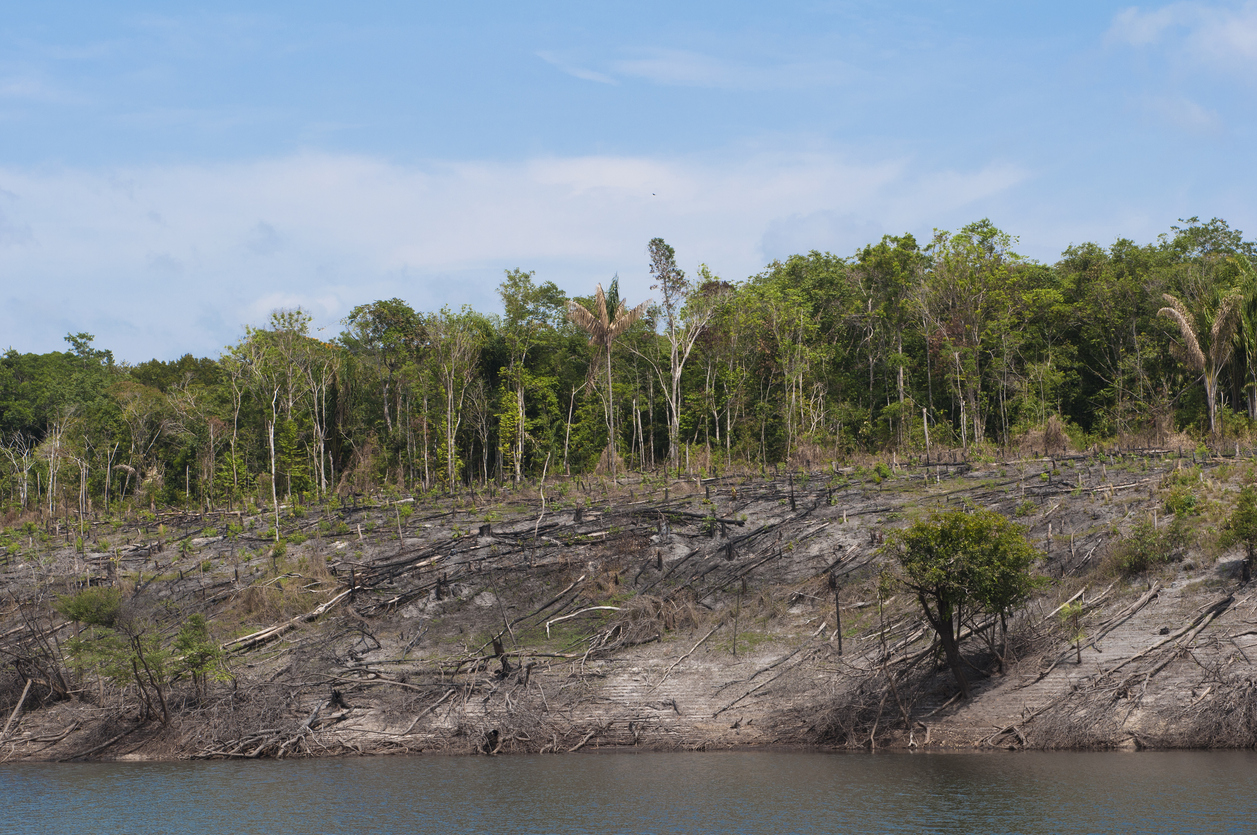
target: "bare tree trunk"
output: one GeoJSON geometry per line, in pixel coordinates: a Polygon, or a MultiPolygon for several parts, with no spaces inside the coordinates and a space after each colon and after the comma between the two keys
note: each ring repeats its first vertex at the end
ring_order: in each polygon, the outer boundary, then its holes
{"type": "Polygon", "coordinates": [[[271,408],[271,421],[267,424],[270,456],[271,487],[275,525],[275,541],[278,542],[280,537],[280,524],[276,480],[276,462],[275,425],[277,421],[277,400],[280,390],[276,388],[273,394],[271,408]]]}

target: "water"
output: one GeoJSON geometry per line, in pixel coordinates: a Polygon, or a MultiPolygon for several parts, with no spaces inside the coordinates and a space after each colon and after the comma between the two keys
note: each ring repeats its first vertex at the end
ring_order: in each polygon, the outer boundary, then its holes
{"type": "Polygon", "coordinates": [[[1237,833],[1257,830],[1257,753],[1239,752],[904,754],[827,754],[808,751],[698,754],[600,754],[486,759],[427,757],[265,762],[0,765],[0,833],[131,835],[197,833],[441,833],[445,835],[540,833],[888,833],[1237,833]]]}

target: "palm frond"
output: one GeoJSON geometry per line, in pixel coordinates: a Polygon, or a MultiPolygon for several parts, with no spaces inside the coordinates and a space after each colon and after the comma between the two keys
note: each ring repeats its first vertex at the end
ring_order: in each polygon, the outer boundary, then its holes
{"type": "Polygon", "coordinates": [[[568,319],[588,333],[591,342],[600,346],[605,345],[607,328],[601,320],[587,309],[574,300],[569,300],[568,305],[568,319]]]}
{"type": "Polygon", "coordinates": [[[1219,368],[1227,362],[1234,350],[1234,336],[1239,325],[1242,296],[1238,291],[1232,291],[1221,301],[1215,319],[1211,334],[1210,359],[1214,368],[1219,368]]]}
{"type": "Polygon", "coordinates": [[[1169,294],[1164,294],[1163,297],[1171,306],[1159,309],[1158,316],[1163,316],[1176,322],[1184,340],[1185,361],[1196,373],[1204,373],[1206,366],[1206,359],[1201,349],[1194,329],[1193,318],[1179,299],[1169,294]]]}
{"type": "Polygon", "coordinates": [[[611,324],[607,308],[607,300],[603,289],[600,283],[596,284],[595,303],[596,311],[604,328],[609,328],[611,324]]]}
{"type": "Polygon", "coordinates": [[[640,319],[647,309],[650,302],[649,299],[627,312],[623,303],[620,304],[616,317],[610,328],[610,341],[614,340],[640,319]]]}

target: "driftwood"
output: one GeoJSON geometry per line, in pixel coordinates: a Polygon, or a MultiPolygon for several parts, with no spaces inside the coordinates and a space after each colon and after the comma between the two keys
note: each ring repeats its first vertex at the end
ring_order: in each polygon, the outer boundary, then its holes
{"type": "Polygon", "coordinates": [[[3,731],[0,731],[0,741],[6,740],[9,734],[10,728],[16,719],[20,714],[28,694],[32,685],[32,680],[28,678],[26,682],[20,698],[16,706],[9,717],[4,727],[3,731]]]}
{"type": "Polygon", "coordinates": [[[622,607],[614,606],[593,606],[547,621],[545,625],[547,637],[549,637],[551,625],[563,621],[567,620],[592,611],[601,610],[607,610],[620,611],[622,607]]]}
{"type": "Polygon", "coordinates": [[[402,737],[410,734],[419,721],[436,710],[436,708],[449,699],[457,691],[453,688],[449,688],[438,700],[418,714],[407,728],[406,730],[401,733],[402,737]]]}
{"type": "Polygon", "coordinates": [[[230,652],[246,651],[278,637],[303,622],[309,622],[315,620],[353,592],[353,589],[347,589],[310,612],[293,618],[287,621],[227,642],[221,645],[222,650],[230,652]]]}
{"type": "Polygon", "coordinates": [[[573,753],[579,750],[583,747],[595,736],[601,731],[605,729],[600,727],[590,731],[574,746],[568,749],[566,753],[573,753]]]}
{"type": "Polygon", "coordinates": [[[714,627],[688,651],[678,658],[665,672],[658,683],[653,686],[648,693],[652,693],[662,685],[675,668],[687,658],[712,636],[712,635],[724,625],[723,621],[714,627]]]}
{"type": "MultiPolygon", "coordinates": [[[[1061,663],[1071,655],[1079,654],[1082,649],[1098,646],[1099,642],[1119,626],[1133,616],[1150,602],[1157,597],[1162,586],[1157,581],[1136,602],[1100,626],[1095,633],[1079,647],[1069,647],[1060,653],[1050,666],[1030,681],[1020,685],[1019,688],[1028,687],[1040,681],[1047,676],[1061,663]]],[[[1076,595],[1055,611],[1059,611],[1079,596],[1076,595]]],[[[1092,602],[1097,601],[1107,593],[1107,589],[1092,602]]],[[[1047,618],[1040,622],[1046,622],[1047,618]]]]}
{"type": "MultiPolygon", "coordinates": [[[[1204,608],[1189,624],[1095,675],[1088,684],[1088,689],[1093,690],[1099,688],[1105,680],[1118,671],[1184,636],[1184,646],[1194,640],[1204,628],[1229,607],[1234,600],[1234,595],[1229,595],[1204,608]]],[[[1081,685],[1076,685],[1063,695],[1048,702],[1026,715],[1018,725],[1022,727],[1066,702],[1081,689],[1081,685]]],[[[1177,657],[1177,653],[1171,653],[1145,674],[1144,684],[1167,666],[1177,657]]],[[[991,745],[1000,737],[1013,731],[1015,726],[1010,725],[999,729],[982,741],[986,745],[991,745]]],[[[1149,597],[1155,588],[1144,596],[1149,597]]],[[[1019,729],[1017,735],[1022,736],[1019,729]]]]}
{"type": "Polygon", "coordinates": [[[92,748],[68,758],[62,761],[71,761],[86,758],[105,749],[138,730],[145,724],[142,722],[133,727],[92,748]]]}

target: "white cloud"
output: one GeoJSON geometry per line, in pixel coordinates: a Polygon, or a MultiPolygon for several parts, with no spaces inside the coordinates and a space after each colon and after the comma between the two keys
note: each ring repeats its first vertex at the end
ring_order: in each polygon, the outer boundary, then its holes
{"type": "Polygon", "coordinates": [[[246,248],[254,254],[265,256],[274,254],[282,248],[283,244],[281,237],[273,225],[260,220],[252,229],[245,244],[246,248]]]}
{"type": "Polygon", "coordinates": [[[262,325],[270,308],[303,304],[331,334],[352,305],[397,295],[421,310],[466,303],[489,310],[504,267],[530,268],[575,294],[619,271],[630,299],[648,295],[645,242],[660,235],[675,246],[683,263],[704,261],[725,278],[736,280],[759,271],[768,259],[815,248],[847,253],[881,234],[974,220],[986,202],[1023,182],[1029,173],[1011,164],[993,164],[974,171],[922,171],[908,158],[857,161],[835,151],[733,150],[692,157],[547,157],[515,162],[470,161],[399,165],[364,156],[304,154],[237,164],[164,166],[101,170],[0,169],[0,194],[5,194],[0,274],[5,276],[6,305],[0,305],[0,332],[18,350],[57,349],[66,330],[87,330],[124,359],[216,352],[238,334],[241,323],[262,325]]]}
{"type": "Polygon", "coordinates": [[[1163,95],[1146,97],[1142,101],[1143,108],[1157,119],[1166,121],[1184,130],[1195,133],[1215,133],[1222,128],[1222,120],[1218,113],[1184,97],[1163,95]]]}
{"type": "Polygon", "coordinates": [[[1136,46],[1146,46],[1160,42],[1167,32],[1173,29],[1190,23],[1198,17],[1196,4],[1188,3],[1175,3],[1158,9],[1146,11],[1136,7],[1130,7],[1122,10],[1115,15],[1108,34],[1110,40],[1127,43],[1136,46]]]}
{"type": "Polygon", "coordinates": [[[1108,34],[1110,40],[1138,47],[1164,46],[1190,62],[1241,72],[1249,76],[1257,59],[1257,2],[1249,0],[1241,4],[1181,2],[1150,10],[1133,7],[1123,10],[1115,16],[1108,34]]]}
{"type": "Polygon", "coordinates": [[[553,52],[545,51],[535,53],[538,57],[565,73],[584,80],[613,85],[618,84],[616,80],[605,74],[584,68],[565,60],[553,52]]]}
{"type": "Polygon", "coordinates": [[[14,76],[0,79],[0,99],[18,100],[49,104],[81,103],[81,99],[43,80],[28,76],[14,76]]]}
{"type": "Polygon", "coordinates": [[[0,246],[24,244],[30,242],[32,237],[29,225],[15,223],[9,220],[4,212],[0,210],[0,246]]]}
{"type": "Polygon", "coordinates": [[[621,74],[645,79],[662,85],[745,90],[764,90],[830,86],[844,82],[851,74],[847,65],[837,61],[814,61],[753,64],[731,61],[692,51],[661,49],[646,50],[638,57],[613,62],[614,69],[621,74]]]}
{"type": "Polygon", "coordinates": [[[833,86],[848,82],[854,73],[844,62],[829,60],[807,61],[763,61],[756,63],[728,60],[689,50],[651,48],[637,51],[633,56],[606,62],[605,72],[588,68],[573,60],[551,51],[536,52],[538,57],[565,73],[581,79],[606,84],[618,84],[621,77],[642,79],[659,85],[749,91],[775,90],[833,86]]]}

